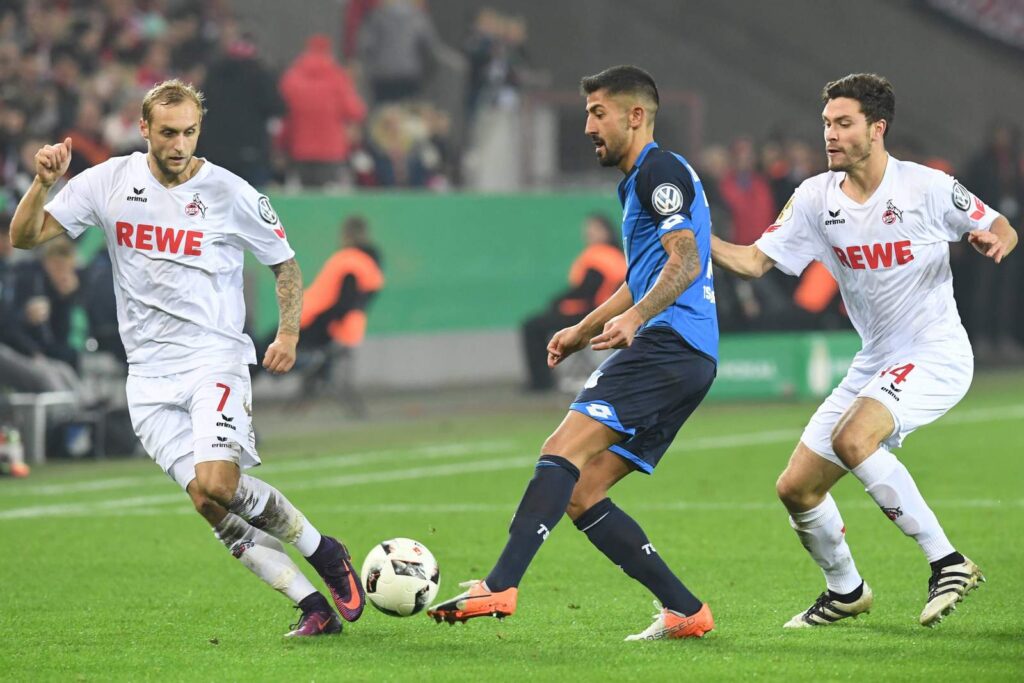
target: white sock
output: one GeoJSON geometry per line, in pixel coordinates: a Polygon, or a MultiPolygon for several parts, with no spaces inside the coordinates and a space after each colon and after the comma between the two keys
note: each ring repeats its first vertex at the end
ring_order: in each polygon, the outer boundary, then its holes
{"type": "Polygon", "coordinates": [[[322,536],[289,501],[282,493],[267,483],[242,473],[235,494],[228,506],[228,510],[241,517],[251,525],[269,534],[282,542],[293,544],[304,557],[309,557],[317,549],[322,536]]]}
{"type": "Polygon", "coordinates": [[[936,517],[923,498],[908,470],[894,455],[884,448],[880,448],[851,472],[863,483],[868,494],[872,497],[882,510],[904,533],[917,541],[930,563],[954,552],[954,548],[949,542],[936,517]]]}
{"type": "Polygon", "coordinates": [[[824,573],[828,589],[836,593],[844,594],[852,592],[861,584],[863,580],[856,568],[851,552],[845,538],[845,527],[835,502],[830,494],[827,494],[821,504],[805,512],[791,513],[790,524],[797,534],[801,542],[824,573]]]}
{"type": "Polygon", "coordinates": [[[214,529],[215,535],[241,563],[271,587],[287,596],[290,600],[297,604],[303,599],[317,591],[286,553],[279,541],[249,524],[242,517],[229,513],[214,529]]]}

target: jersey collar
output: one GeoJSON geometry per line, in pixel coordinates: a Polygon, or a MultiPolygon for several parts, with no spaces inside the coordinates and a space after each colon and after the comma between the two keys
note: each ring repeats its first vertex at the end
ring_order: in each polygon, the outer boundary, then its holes
{"type": "Polygon", "coordinates": [[[624,192],[626,184],[634,175],[638,170],[651,150],[659,147],[657,142],[652,141],[643,148],[638,156],[636,161],[633,166],[623,180],[619,182],[618,191],[621,200],[624,200],[624,192]]]}

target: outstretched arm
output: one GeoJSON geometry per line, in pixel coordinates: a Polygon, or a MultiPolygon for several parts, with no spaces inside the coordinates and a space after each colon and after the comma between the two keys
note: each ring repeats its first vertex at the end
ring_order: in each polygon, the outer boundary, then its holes
{"type": "Polygon", "coordinates": [[[742,246],[724,241],[712,234],[711,239],[711,251],[713,264],[724,269],[744,279],[757,278],[761,277],[775,265],[775,261],[762,252],[756,245],[742,246]]]}
{"type": "Polygon", "coordinates": [[[1010,254],[1016,246],[1018,241],[1017,233],[1005,217],[999,216],[992,224],[988,230],[975,230],[968,233],[968,241],[978,252],[992,259],[998,264],[1004,258],[1010,254]]]}
{"type": "Polygon", "coordinates": [[[303,291],[301,269],[294,258],[271,267],[276,279],[276,290],[279,312],[279,324],[275,341],[268,347],[262,366],[275,375],[288,372],[294,366],[299,335],[303,291]]]}
{"type": "Polygon", "coordinates": [[[57,236],[65,231],[58,221],[43,210],[49,189],[66,173],[70,163],[72,141],[68,137],[64,142],[56,145],[46,145],[35,154],[35,165],[36,175],[31,186],[20,201],[12,218],[10,228],[10,237],[13,245],[18,248],[30,249],[57,236]]]}
{"type": "Polygon", "coordinates": [[[694,233],[689,230],[678,230],[662,236],[661,242],[668,255],[668,259],[654,285],[641,300],[620,315],[609,320],[605,325],[602,333],[592,340],[592,348],[600,350],[626,347],[630,345],[638,328],[676,300],[699,276],[702,270],[694,233]]]}

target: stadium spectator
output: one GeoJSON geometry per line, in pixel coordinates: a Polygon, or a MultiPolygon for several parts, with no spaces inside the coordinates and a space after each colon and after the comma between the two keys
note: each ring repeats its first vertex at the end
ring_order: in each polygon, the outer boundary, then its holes
{"type": "Polygon", "coordinates": [[[384,285],[379,249],[371,241],[368,223],[362,215],[352,215],[343,222],[340,232],[340,249],[327,260],[304,294],[301,320],[300,350],[313,360],[302,369],[303,385],[302,396],[319,396],[332,380],[334,368],[340,364],[341,371],[334,395],[341,399],[355,416],[365,415],[365,407],[352,382],[353,354],[365,337],[368,308],[384,285]]]}
{"type": "Polygon", "coordinates": [[[419,97],[435,68],[439,40],[434,25],[420,0],[380,0],[366,15],[359,30],[359,60],[363,75],[369,83],[374,105],[402,101],[419,97]]]}
{"type": "Polygon", "coordinates": [[[443,189],[448,185],[444,172],[444,142],[440,135],[444,128],[436,126],[432,134],[429,121],[421,116],[413,109],[401,105],[391,104],[379,108],[372,117],[368,142],[361,146],[353,163],[357,184],[384,188],[407,187],[416,188],[443,189]]]}
{"type": "MultiPolygon", "coordinates": [[[[983,362],[1024,362],[1024,348],[1018,335],[1020,312],[1023,261],[1014,258],[998,265],[986,260],[966,258],[961,261],[970,290],[968,303],[963,310],[965,324],[977,356],[983,362]]],[[[986,145],[970,162],[964,174],[965,181],[975,191],[992,202],[992,206],[1013,224],[1019,225],[1024,215],[1024,155],[1022,151],[1020,129],[1010,123],[1000,121],[991,124],[986,145]]]]}
{"type": "MultiPolygon", "coordinates": [[[[738,244],[748,245],[754,242],[771,222],[779,209],[775,204],[770,184],[764,175],[756,169],[757,157],[753,141],[749,138],[741,137],[734,140],[730,147],[732,164],[730,170],[719,183],[718,190],[730,214],[731,240],[738,244]]],[[[742,315],[742,328],[747,330],[784,328],[791,322],[786,318],[793,313],[790,288],[781,276],[772,275],[767,278],[751,282],[742,281],[731,283],[742,315]]]]}
{"type": "Polygon", "coordinates": [[[790,524],[824,575],[827,589],[806,609],[790,618],[785,628],[826,626],[871,610],[874,595],[857,570],[845,537],[845,525],[829,490],[851,471],[885,515],[918,544],[931,568],[926,601],[918,621],[924,626],[935,626],[984,578],[979,567],[955,549],[905,466],[892,453],[910,433],[940,418],[965,396],[973,375],[972,349],[955,309],[947,243],[966,237],[977,251],[999,263],[1017,246],[1017,235],[1011,224],[947,174],[890,156],[884,143],[895,113],[895,94],[889,81],[874,74],[853,74],[827,84],[822,92],[824,136],[829,171],[805,181],[774,223],[754,245],[741,246],[712,237],[712,256],[716,266],[743,277],[759,277],[774,267],[795,276],[819,260],[835,277],[863,343],[845,378],[813,415],[777,484],[777,494],[790,514],[790,524]]]}
{"type": "Polygon", "coordinates": [[[111,151],[105,142],[103,136],[104,121],[101,102],[88,96],[81,99],[74,125],[62,133],[61,137],[70,137],[76,150],[76,156],[69,173],[73,176],[92,166],[103,162],[111,156],[111,151]]]}
{"type": "MultiPolygon", "coordinates": [[[[284,114],[285,108],[277,89],[277,79],[258,59],[256,47],[250,39],[241,34],[235,22],[229,22],[222,37],[220,54],[208,67],[204,83],[208,112],[203,121],[204,132],[198,154],[218,159],[219,163],[258,188],[265,186],[272,178],[270,125],[284,114]]],[[[322,136],[330,134],[326,127],[320,131],[322,136]]],[[[325,89],[324,97],[329,97],[329,89],[325,89]]]]}
{"type": "Polygon", "coordinates": [[[624,283],[626,272],[626,261],[619,244],[619,237],[608,218],[601,214],[592,214],[585,219],[582,234],[585,247],[571,265],[568,278],[571,287],[552,299],[545,310],[527,319],[521,327],[521,337],[528,376],[527,388],[532,391],[545,391],[554,387],[554,378],[547,362],[547,346],[554,332],[578,323],[591,311],[608,299],[624,283]]]}
{"type": "Polygon", "coordinates": [[[72,347],[70,341],[72,310],[77,304],[80,284],[75,262],[75,250],[72,241],[66,237],[50,241],[40,251],[39,259],[19,264],[15,279],[13,301],[22,323],[21,351],[31,356],[42,355],[67,364],[74,368],[78,368],[78,350],[72,347]]]}
{"type": "Polygon", "coordinates": [[[471,126],[480,108],[496,107],[505,109],[518,105],[520,90],[523,84],[527,61],[525,50],[527,31],[526,23],[522,18],[506,16],[492,8],[484,7],[477,15],[473,31],[467,41],[464,49],[469,65],[468,82],[466,90],[466,106],[467,120],[471,126]]]}
{"type": "Polygon", "coordinates": [[[0,322],[0,387],[16,391],[35,393],[64,390],[77,391],[79,387],[78,379],[73,369],[63,362],[47,358],[34,343],[26,325],[24,308],[16,298],[16,286],[17,270],[11,263],[12,246],[9,235],[10,214],[1,214],[0,219],[0,322]]]}
{"type": "Polygon", "coordinates": [[[280,91],[287,109],[281,134],[282,145],[303,187],[319,187],[340,182],[341,166],[349,157],[351,145],[351,130],[362,122],[366,115],[366,107],[346,70],[336,62],[330,52],[330,40],[324,35],[314,35],[308,40],[306,49],[285,72],[280,81],[280,91]]]}
{"type": "Polygon", "coordinates": [[[732,166],[719,184],[718,190],[730,213],[731,233],[731,241],[744,245],[752,244],[772,221],[780,207],[775,204],[770,186],[766,178],[756,167],[757,158],[753,141],[749,138],[742,137],[734,140],[730,148],[732,166]]]}

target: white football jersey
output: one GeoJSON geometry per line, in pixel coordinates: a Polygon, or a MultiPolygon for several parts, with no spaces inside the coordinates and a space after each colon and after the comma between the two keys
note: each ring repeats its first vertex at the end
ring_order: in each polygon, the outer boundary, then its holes
{"type": "Polygon", "coordinates": [[[955,344],[951,351],[971,353],[967,336],[959,317],[953,295],[948,242],[960,240],[969,230],[988,229],[999,215],[948,174],[914,163],[901,161],[889,156],[882,182],[867,202],[859,205],[840,189],[846,173],[829,171],[805,180],[797,189],[775,223],[755,242],[757,247],[776,262],[776,267],[789,275],[799,275],[813,259],[822,262],[837,281],[852,323],[863,341],[860,361],[878,360],[910,344],[940,341],[955,344]]]}
{"type": "Polygon", "coordinates": [[[205,363],[256,363],[253,343],[243,332],[245,309],[243,298],[243,251],[251,251],[262,264],[276,265],[294,257],[281,224],[268,199],[236,175],[207,161],[191,179],[169,190],[153,178],[144,153],[137,152],[128,156],[112,158],[72,178],[44,208],[76,239],[90,225],[103,229],[112,263],[120,334],[126,349],[131,375],[161,376],[185,371],[205,363]]]}

